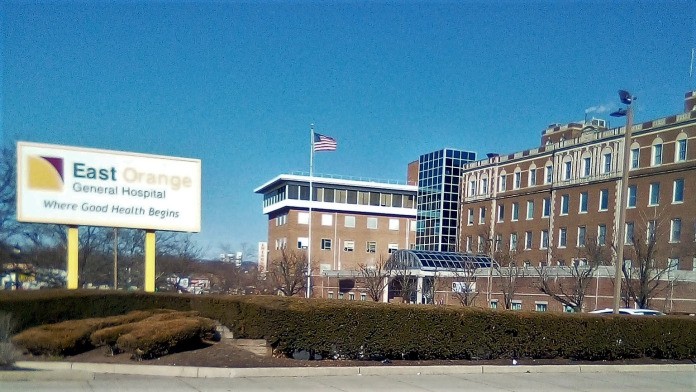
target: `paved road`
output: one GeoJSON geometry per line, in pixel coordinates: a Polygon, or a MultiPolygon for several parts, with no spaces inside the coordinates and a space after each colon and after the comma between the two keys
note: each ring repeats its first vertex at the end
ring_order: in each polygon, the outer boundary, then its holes
{"type": "Polygon", "coordinates": [[[385,391],[411,392],[420,391],[534,391],[585,391],[589,392],[629,390],[633,392],[644,391],[696,391],[696,371],[665,372],[640,372],[601,373],[567,373],[559,372],[537,373],[462,374],[454,375],[373,375],[290,377],[191,378],[104,374],[95,374],[93,380],[0,381],[0,391],[156,391],[165,390],[169,392],[188,391],[340,391],[344,392],[385,391]]]}

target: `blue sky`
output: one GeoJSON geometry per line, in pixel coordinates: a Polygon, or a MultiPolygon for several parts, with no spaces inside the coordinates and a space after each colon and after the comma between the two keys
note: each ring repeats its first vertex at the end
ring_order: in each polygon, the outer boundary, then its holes
{"type": "Polygon", "coordinates": [[[405,181],[407,164],[423,153],[446,147],[475,151],[482,157],[489,152],[507,153],[536,146],[546,125],[582,120],[588,107],[607,108],[604,112],[589,113],[621,125],[623,120],[611,120],[607,111],[618,108],[617,89],[624,88],[636,95],[635,118],[639,122],[682,112],[684,92],[696,89],[696,78],[689,75],[692,48],[696,47],[696,2],[692,0],[670,1],[531,1],[388,2],[344,1],[339,2],[133,1],[85,2],[4,2],[0,7],[1,141],[5,144],[20,140],[139,152],[201,159],[203,168],[202,231],[194,237],[210,256],[219,253],[221,243],[234,247],[266,240],[267,221],[261,211],[261,197],[252,190],[280,173],[309,170],[309,125],[339,141],[338,151],[316,154],[315,172],[405,181]]]}

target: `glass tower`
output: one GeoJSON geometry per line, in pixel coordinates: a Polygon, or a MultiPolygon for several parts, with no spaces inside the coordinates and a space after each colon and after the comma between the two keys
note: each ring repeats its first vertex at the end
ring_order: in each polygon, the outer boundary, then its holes
{"type": "Polygon", "coordinates": [[[416,250],[447,251],[457,251],[459,194],[460,188],[461,169],[463,165],[476,159],[474,152],[470,152],[446,148],[426,154],[420,156],[418,174],[417,213],[416,250]]]}

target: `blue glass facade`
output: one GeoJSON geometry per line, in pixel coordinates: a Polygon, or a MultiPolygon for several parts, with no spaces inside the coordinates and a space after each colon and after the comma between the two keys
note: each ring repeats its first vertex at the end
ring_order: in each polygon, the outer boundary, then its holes
{"type": "Polygon", "coordinates": [[[476,153],[451,149],[443,149],[419,156],[417,207],[416,250],[446,251],[457,252],[457,239],[458,211],[460,188],[461,169],[463,164],[476,160],[476,153]]]}

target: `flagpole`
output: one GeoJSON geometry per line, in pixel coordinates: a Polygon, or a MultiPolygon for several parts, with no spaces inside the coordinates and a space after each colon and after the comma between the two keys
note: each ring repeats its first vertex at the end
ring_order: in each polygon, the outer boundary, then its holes
{"type": "Polygon", "coordinates": [[[311,288],[311,260],[312,238],[312,219],[313,185],[313,168],[314,146],[314,124],[310,124],[310,157],[309,202],[308,239],[307,264],[307,277],[306,298],[310,298],[311,288]]]}

